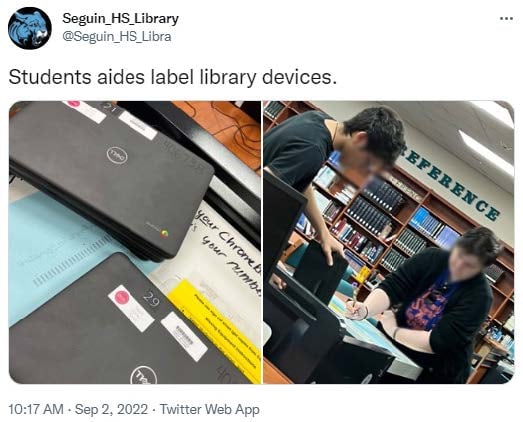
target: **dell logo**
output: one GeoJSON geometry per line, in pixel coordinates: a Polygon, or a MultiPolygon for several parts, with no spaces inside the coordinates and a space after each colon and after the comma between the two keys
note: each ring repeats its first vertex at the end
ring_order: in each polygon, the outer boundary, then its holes
{"type": "Polygon", "coordinates": [[[157,378],[156,374],[153,369],[147,366],[140,366],[135,368],[131,374],[130,379],[130,384],[137,384],[144,385],[153,384],[157,384],[157,378]]]}
{"type": "Polygon", "coordinates": [[[128,156],[126,152],[126,151],[119,147],[113,146],[107,150],[106,154],[108,159],[113,163],[119,165],[123,164],[128,161],[128,156]]]}

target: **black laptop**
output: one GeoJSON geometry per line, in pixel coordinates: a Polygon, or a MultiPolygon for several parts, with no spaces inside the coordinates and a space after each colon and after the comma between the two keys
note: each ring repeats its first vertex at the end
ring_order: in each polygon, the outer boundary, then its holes
{"type": "Polygon", "coordinates": [[[30,103],[10,119],[10,171],[22,178],[102,227],[142,259],[150,259],[158,262],[175,256],[210,183],[214,169],[206,162],[171,139],[149,127],[128,112],[108,102],[54,101],[30,103]]]}
{"type": "Polygon", "coordinates": [[[141,384],[200,383],[249,383],[239,370],[136,268],[124,254],[116,253],[90,271],[37,310],[10,328],[10,373],[15,382],[37,384],[141,384]]]}
{"type": "Polygon", "coordinates": [[[316,241],[312,240],[305,251],[295,271],[293,277],[297,280],[320,300],[325,304],[328,305],[340,282],[348,266],[347,260],[342,256],[337,253],[333,253],[333,266],[328,266],[325,255],[320,244],[316,241]]]}

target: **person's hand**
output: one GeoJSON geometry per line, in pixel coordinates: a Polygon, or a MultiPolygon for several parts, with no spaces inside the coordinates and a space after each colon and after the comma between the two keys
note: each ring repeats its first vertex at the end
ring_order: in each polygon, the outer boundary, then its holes
{"type": "Polygon", "coordinates": [[[274,274],[273,274],[270,280],[271,284],[272,284],[276,287],[281,290],[284,290],[287,286],[285,282],[278,276],[274,274]]]}
{"type": "Polygon", "coordinates": [[[318,238],[320,244],[325,255],[328,265],[331,266],[333,265],[333,260],[332,253],[337,252],[340,256],[344,257],[344,249],[342,244],[334,237],[328,232],[318,238]]]}
{"type": "MultiPolygon", "coordinates": [[[[270,279],[270,283],[277,287],[278,289],[283,290],[287,287],[286,283],[278,276],[274,273],[270,279]]],[[[277,266],[284,271],[285,271],[285,269],[284,264],[280,261],[278,261],[277,266]]]]}
{"type": "Polygon", "coordinates": [[[368,310],[365,304],[361,302],[354,302],[353,300],[349,299],[346,303],[345,317],[349,319],[354,320],[360,321],[364,319],[368,316],[368,310]]]}
{"type": "Polygon", "coordinates": [[[386,333],[391,337],[393,336],[394,332],[397,327],[397,323],[395,315],[392,311],[388,310],[382,314],[380,321],[383,328],[386,333]]]}

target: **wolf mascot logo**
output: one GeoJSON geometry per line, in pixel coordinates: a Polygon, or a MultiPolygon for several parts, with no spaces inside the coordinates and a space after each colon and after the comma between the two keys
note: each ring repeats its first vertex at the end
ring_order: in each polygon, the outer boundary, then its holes
{"type": "Polygon", "coordinates": [[[47,15],[41,10],[33,8],[24,8],[14,13],[10,20],[8,31],[11,39],[18,47],[25,49],[35,49],[39,48],[45,44],[49,38],[51,33],[51,24],[47,15]]]}

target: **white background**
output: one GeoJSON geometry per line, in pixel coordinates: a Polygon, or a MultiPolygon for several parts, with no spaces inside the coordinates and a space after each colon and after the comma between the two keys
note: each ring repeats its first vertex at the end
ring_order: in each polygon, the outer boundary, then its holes
{"type": "MultiPolygon", "coordinates": [[[[504,99],[510,101],[518,112],[522,102],[521,75],[521,24],[520,1],[438,0],[434,1],[364,0],[357,2],[323,0],[314,2],[273,0],[253,1],[94,1],[24,1],[3,1],[0,19],[5,31],[0,38],[3,86],[2,103],[0,162],[7,178],[8,156],[7,110],[12,101],[34,99],[111,99],[204,100],[215,99],[418,100],[504,99]],[[222,87],[205,88],[191,87],[13,87],[7,87],[8,69],[15,66],[42,71],[49,67],[58,72],[74,68],[94,72],[106,69],[110,65],[115,69],[122,67],[137,71],[147,71],[152,65],[160,69],[193,66],[213,66],[221,70],[244,71],[261,71],[270,66],[282,71],[296,68],[312,71],[332,71],[338,83],[329,87],[286,87],[276,86],[253,89],[222,87]],[[80,13],[130,11],[133,6],[137,11],[181,15],[176,31],[178,41],[163,48],[110,46],[105,48],[67,44],[60,40],[61,14],[66,11],[80,13]],[[37,6],[45,10],[53,22],[54,35],[45,47],[36,51],[18,50],[8,39],[6,25],[11,12],[23,6],[37,6]],[[499,21],[499,16],[515,16],[512,22],[499,21]]],[[[248,386],[242,387],[188,386],[158,386],[147,388],[132,386],[43,386],[19,386],[8,377],[8,331],[6,322],[0,332],[1,420],[49,420],[44,417],[7,417],[7,404],[11,402],[56,401],[93,403],[142,400],[151,402],[244,401],[261,405],[264,420],[312,420],[345,419],[401,421],[415,419],[440,422],[442,418],[474,420],[507,419],[521,410],[521,375],[505,386],[248,386]]],[[[7,184],[0,184],[0,194],[5,200],[1,210],[0,280],[7,290],[7,184]]],[[[516,151],[516,190],[521,176],[519,146],[516,151]]],[[[2,312],[7,323],[7,293],[4,289],[2,312]]],[[[516,194],[516,216],[521,208],[521,195],[516,194]]],[[[516,123],[516,145],[521,139],[521,131],[516,123]]],[[[517,253],[517,275],[522,265],[517,253]]],[[[163,418],[145,417],[149,422],[163,418]]],[[[516,221],[516,232],[522,228],[516,221]]],[[[71,416],[61,418],[72,422],[71,416]]]]}

